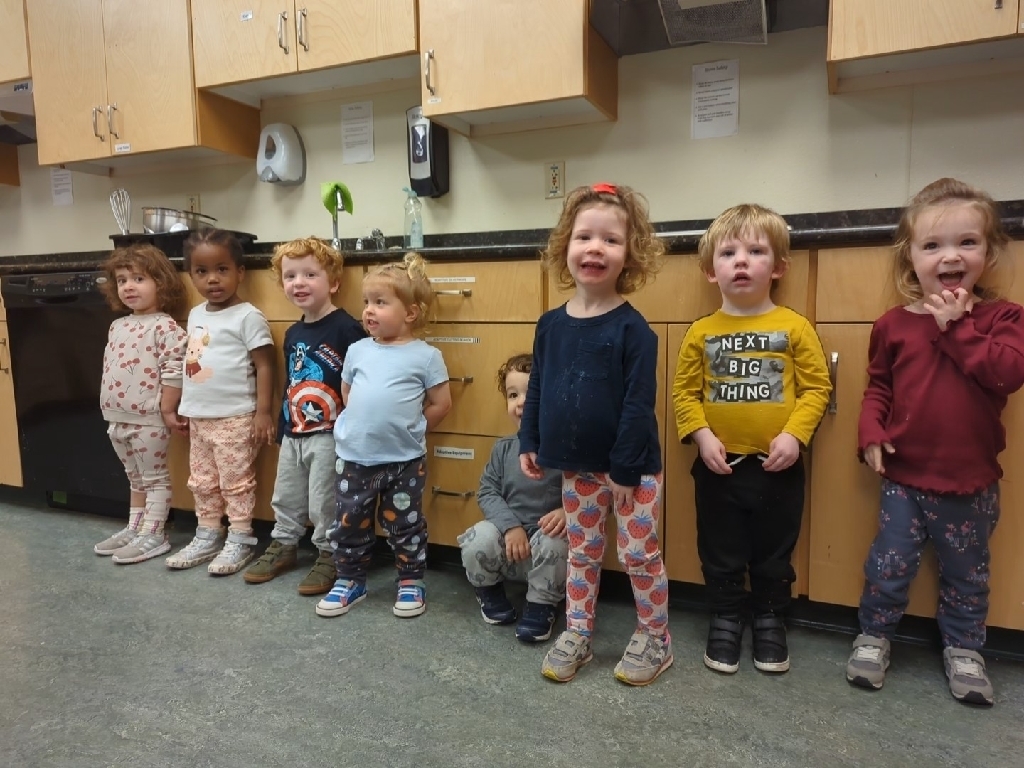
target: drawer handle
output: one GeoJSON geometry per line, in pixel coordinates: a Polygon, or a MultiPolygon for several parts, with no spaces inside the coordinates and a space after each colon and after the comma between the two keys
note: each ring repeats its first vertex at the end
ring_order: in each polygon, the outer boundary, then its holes
{"type": "MultiPolygon", "coordinates": [[[[6,348],[8,359],[10,356],[8,342],[6,338],[4,339],[0,339],[0,345],[6,348]]],[[[5,367],[0,364],[0,372],[10,374],[11,370],[9,365],[5,367]]]]}
{"type": "Polygon", "coordinates": [[[299,10],[298,27],[298,42],[307,53],[309,50],[309,45],[306,39],[306,27],[307,9],[303,8],[299,10]]]}
{"type": "Polygon", "coordinates": [[[837,398],[838,369],[839,363],[839,352],[832,352],[830,356],[829,365],[829,377],[832,385],[832,389],[827,406],[827,413],[831,415],[835,415],[838,409],[837,398]]]}
{"type": "Polygon", "coordinates": [[[106,141],[108,137],[100,134],[98,124],[98,116],[101,111],[100,107],[94,106],[92,109],[92,125],[95,137],[101,141],[106,141]]]}
{"type": "Polygon", "coordinates": [[[285,37],[286,32],[285,27],[288,17],[288,11],[283,11],[279,13],[278,20],[278,26],[277,30],[278,44],[283,51],[285,55],[289,55],[289,49],[285,37]]]}
{"type": "Polygon", "coordinates": [[[434,57],[434,49],[428,49],[424,54],[424,72],[425,86],[430,95],[432,96],[436,95],[436,89],[432,83],[431,72],[431,63],[434,57]]]}
{"type": "Polygon", "coordinates": [[[465,491],[451,491],[443,489],[439,486],[432,486],[431,490],[433,495],[449,496],[458,498],[467,499],[473,498],[475,495],[475,490],[465,491]]]}
{"type": "Polygon", "coordinates": [[[113,113],[118,110],[117,104],[114,103],[107,106],[107,119],[108,129],[112,137],[116,139],[120,138],[119,133],[114,130],[114,126],[113,113]]]}
{"type": "Polygon", "coordinates": [[[435,295],[442,296],[455,296],[472,297],[472,289],[450,289],[448,290],[440,290],[434,291],[435,295]]]}
{"type": "Polygon", "coordinates": [[[447,381],[454,383],[461,383],[468,384],[473,383],[474,377],[472,376],[464,376],[462,377],[450,377],[447,381]]]}

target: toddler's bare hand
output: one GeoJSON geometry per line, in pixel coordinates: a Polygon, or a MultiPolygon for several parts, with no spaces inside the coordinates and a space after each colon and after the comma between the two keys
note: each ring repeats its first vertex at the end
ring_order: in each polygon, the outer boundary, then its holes
{"type": "Polygon", "coordinates": [[[787,469],[797,461],[800,451],[800,444],[796,437],[783,431],[772,441],[769,447],[769,455],[762,465],[765,471],[777,472],[787,469]]]}
{"type": "Polygon", "coordinates": [[[538,525],[542,533],[553,538],[564,537],[566,524],[565,516],[565,512],[563,508],[558,508],[542,516],[538,522],[538,525]]]}
{"type": "Polygon", "coordinates": [[[541,480],[544,474],[542,469],[537,463],[537,454],[534,452],[520,454],[520,465],[523,472],[527,477],[536,480],[541,480]]]}
{"type": "Polygon", "coordinates": [[[506,556],[509,562],[515,563],[523,561],[530,557],[531,551],[529,539],[524,528],[520,526],[515,528],[509,529],[504,535],[506,550],[506,556]]]}
{"type": "Polygon", "coordinates": [[[257,445],[265,444],[272,445],[276,438],[276,427],[272,418],[266,414],[257,414],[254,419],[253,426],[254,434],[254,438],[257,445]]]}
{"type": "Polygon", "coordinates": [[[922,304],[923,308],[933,316],[941,330],[945,330],[949,322],[954,322],[973,309],[974,297],[963,288],[958,288],[954,291],[943,290],[940,294],[933,294],[922,304]]]}
{"type": "Polygon", "coordinates": [[[632,512],[633,508],[633,494],[636,486],[623,486],[611,481],[610,480],[609,485],[612,491],[613,499],[613,509],[628,514],[632,512]]]}
{"type": "Polygon", "coordinates": [[[700,457],[711,471],[717,474],[732,474],[732,468],[728,463],[724,445],[709,428],[703,428],[694,433],[693,438],[698,447],[700,457]]]}
{"type": "Polygon", "coordinates": [[[865,447],[863,454],[865,463],[874,471],[880,475],[884,475],[883,450],[888,454],[895,454],[895,448],[891,443],[885,442],[881,444],[871,444],[865,447]]]}

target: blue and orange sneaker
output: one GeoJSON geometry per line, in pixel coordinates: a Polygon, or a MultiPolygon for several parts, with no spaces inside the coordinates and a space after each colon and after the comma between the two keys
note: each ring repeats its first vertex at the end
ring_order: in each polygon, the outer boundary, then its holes
{"type": "Polygon", "coordinates": [[[332,617],[344,615],[351,607],[365,598],[367,594],[365,585],[348,579],[338,579],[328,594],[317,603],[315,610],[316,614],[323,617],[332,617]]]}

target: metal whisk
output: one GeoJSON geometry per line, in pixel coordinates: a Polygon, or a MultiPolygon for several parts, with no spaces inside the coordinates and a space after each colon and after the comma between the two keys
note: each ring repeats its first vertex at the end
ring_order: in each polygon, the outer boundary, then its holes
{"type": "Polygon", "coordinates": [[[131,202],[129,194],[125,189],[120,188],[111,192],[110,199],[111,208],[117,224],[122,235],[128,235],[131,211],[131,202]]]}

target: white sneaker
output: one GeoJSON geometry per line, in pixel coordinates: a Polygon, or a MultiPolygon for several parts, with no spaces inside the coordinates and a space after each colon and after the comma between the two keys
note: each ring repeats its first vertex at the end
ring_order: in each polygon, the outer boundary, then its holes
{"type": "Polygon", "coordinates": [[[171,546],[166,534],[139,534],[127,545],[114,552],[112,556],[112,562],[119,564],[130,564],[144,561],[161,555],[169,551],[171,546]]]}
{"type": "Polygon", "coordinates": [[[138,531],[128,527],[126,527],[104,540],[94,546],[94,551],[97,555],[106,556],[112,555],[118,550],[128,545],[138,535],[138,531]]]}
{"type": "Polygon", "coordinates": [[[224,529],[220,528],[216,529],[201,526],[197,528],[194,538],[188,545],[166,559],[167,567],[173,569],[187,569],[208,561],[214,559],[222,547],[223,541],[224,529]]]}
{"type": "Polygon", "coordinates": [[[252,535],[229,531],[226,542],[223,547],[213,560],[208,567],[208,572],[212,575],[227,575],[235,573],[245,567],[255,557],[255,550],[258,540],[252,535]]]}

